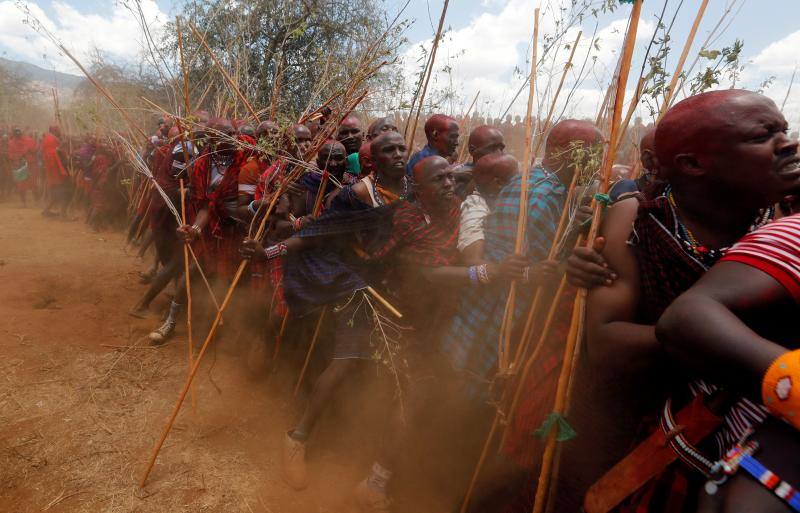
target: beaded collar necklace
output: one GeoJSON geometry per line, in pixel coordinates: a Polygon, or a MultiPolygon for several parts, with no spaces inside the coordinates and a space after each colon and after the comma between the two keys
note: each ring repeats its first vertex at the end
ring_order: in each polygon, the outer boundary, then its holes
{"type": "MultiPolygon", "coordinates": [[[[689,254],[708,267],[709,267],[722,257],[729,248],[725,247],[716,249],[708,247],[699,242],[691,231],[680,219],[677,213],[677,205],[672,188],[669,184],[665,189],[664,193],[670,206],[677,229],[675,235],[689,254]]],[[[748,233],[766,224],[774,218],[775,211],[773,206],[760,209],[755,219],[748,229],[748,233]]]]}
{"type": "MultiPolygon", "coordinates": [[[[385,191],[391,194],[394,194],[384,188],[379,186],[379,179],[377,174],[372,178],[372,182],[373,194],[375,199],[379,206],[384,206],[385,204],[383,197],[383,193],[380,191],[385,191]]],[[[396,198],[399,200],[404,200],[408,198],[409,186],[407,177],[403,176],[402,180],[403,184],[403,192],[396,198]]]]}

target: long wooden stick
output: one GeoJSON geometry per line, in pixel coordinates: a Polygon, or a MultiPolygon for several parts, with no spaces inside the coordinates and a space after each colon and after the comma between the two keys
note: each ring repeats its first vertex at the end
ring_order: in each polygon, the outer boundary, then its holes
{"type": "Polygon", "coordinates": [[[419,96],[417,106],[417,110],[411,130],[406,141],[408,148],[412,148],[420,114],[422,110],[429,80],[433,72],[437,50],[442,34],[443,26],[449,4],[449,0],[445,0],[439,22],[436,34],[433,41],[430,60],[427,67],[425,79],[423,83],[423,87],[419,96]]]}
{"type": "MultiPolygon", "coordinates": [[[[194,348],[192,322],[192,306],[191,283],[188,244],[184,244],[183,250],[184,258],[184,273],[187,303],[187,313],[188,355],[188,369],[191,371],[194,355],[194,348]]],[[[182,177],[179,182],[180,186],[182,223],[186,225],[186,213],[184,181],[182,177]]],[[[191,401],[193,410],[196,409],[196,399],[194,386],[191,390],[191,401]]]]}
{"type": "MultiPolygon", "coordinates": [[[[140,481],[140,488],[144,486],[160,451],[175,421],[201,363],[206,350],[215,336],[224,312],[228,305],[249,261],[245,258],[240,264],[228,289],[222,303],[218,309],[209,331],[194,362],[192,369],[187,378],[159,439],[153,451],[140,481]]],[[[261,222],[256,234],[256,239],[260,239],[266,227],[266,220],[274,208],[286,184],[300,171],[296,168],[297,173],[291,173],[285,182],[281,184],[271,200],[264,217],[261,222]]]]}
{"type": "MultiPolygon", "coordinates": [[[[187,378],[165,426],[160,438],[155,447],[140,481],[140,488],[144,486],[160,451],[175,421],[189,389],[202,361],[202,357],[216,334],[217,330],[222,319],[222,314],[227,307],[249,261],[245,259],[242,260],[211,325],[209,332],[196,358],[191,372],[187,378]]],[[[257,230],[254,238],[259,241],[265,232],[267,221],[284,189],[297,177],[302,170],[299,166],[295,166],[292,172],[288,173],[285,180],[279,185],[278,189],[274,194],[257,230]]],[[[339,121],[349,114],[367,94],[366,89],[349,105],[345,109],[339,121]]],[[[329,134],[324,129],[318,136],[315,146],[311,148],[311,152],[317,151],[329,134]]]]}
{"type": "Polygon", "coordinates": [[[307,353],[307,354],[292,396],[296,397],[299,391],[303,381],[312,356],[320,334],[322,323],[326,314],[327,306],[324,306],[321,311],[314,330],[313,334],[307,353]]]}
{"type": "Polygon", "coordinates": [[[196,29],[192,23],[189,23],[189,27],[195,37],[205,49],[228,84],[245,106],[250,114],[257,123],[261,121],[255,110],[247,99],[239,89],[236,84],[219,61],[213,51],[208,45],[203,37],[196,29]]]}
{"type": "MultiPolygon", "coordinates": [[[[601,193],[607,193],[609,181],[618,146],[618,133],[620,126],[626,86],[628,79],[642,4],[642,0],[634,0],[627,33],[623,50],[619,76],[617,83],[608,150],[604,159],[602,168],[601,193]]],[[[571,381],[572,363],[579,341],[577,336],[582,330],[584,305],[586,300],[586,292],[584,288],[578,295],[573,307],[573,318],[564,351],[564,356],[558,382],[553,411],[558,415],[563,415],[568,394],[568,388],[571,381]]],[[[547,493],[550,484],[551,472],[556,446],[558,423],[554,423],[548,434],[535,495],[533,513],[542,513],[545,507],[547,493]]],[[[587,244],[592,244],[598,232],[602,210],[602,204],[594,199],[593,217],[587,240],[587,244]]]]}
{"type": "Polygon", "coordinates": [[[663,117],[675,97],[675,90],[687,57],[708,4],[708,0],[702,0],[701,4],[699,8],[691,29],[684,46],[675,70],[673,74],[662,105],[656,123],[663,117]]]}
{"type": "Polygon", "coordinates": [[[464,140],[457,159],[456,162],[463,163],[469,146],[468,140],[471,129],[471,118],[470,116],[480,94],[480,89],[476,94],[471,104],[467,110],[464,119],[464,126],[461,127],[464,140]]]}
{"type": "MultiPolygon", "coordinates": [[[[538,46],[539,17],[540,9],[536,8],[534,14],[534,39],[532,47],[531,74],[529,92],[525,122],[525,149],[522,163],[523,167],[521,179],[519,211],[517,222],[517,230],[514,249],[514,253],[521,253],[525,240],[525,232],[527,224],[527,214],[528,180],[533,142],[533,109],[536,86],[537,58],[538,46]]],[[[508,364],[508,348],[511,334],[516,288],[516,282],[512,282],[510,287],[500,331],[500,339],[498,347],[498,368],[500,372],[506,372],[508,364]]]]}

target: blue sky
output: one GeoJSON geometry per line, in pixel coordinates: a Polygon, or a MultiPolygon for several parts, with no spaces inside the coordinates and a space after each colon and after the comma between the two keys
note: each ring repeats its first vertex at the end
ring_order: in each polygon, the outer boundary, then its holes
{"type": "MultiPolygon", "coordinates": [[[[452,84],[457,96],[447,107],[455,112],[465,108],[477,92],[481,90],[480,109],[495,116],[503,111],[523,80],[513,73],[515,67],[525,69],[532,29],[532,16],[535,5],[554,6],[569,4],[569,0],[451,0],[446,23],[451,32],[440,48],[436,63],[452,65],[451,74],[437,73],[432,82],[434,92],[452,84]]],[[[742,63],[746,66],[738,85],[754,89],[766,77],[775,76],[775,81],[764,93],[782,104],[800,49],[800,0],[712,0],[703,20],[691,55],[695,54],[726,6],[733,1],[741,7],[725,33],[712,47],[728,46],[736,37],[744,41],[742,63]]],[[[101,48],[111,57],[122,61],[134,59],[139,50],[138,29],[130,14],[113,0],[28,0],[30,7],[76,55],[84,55],[93,45],[101,48]]],[[[575,59],[579,63],[588,54],[597,61],[592,73],[579,82],[575,69],[568,75],[565,88],[575,87],[575,93],[565,111],[565,115],[590,115],[596,108],[615,62],[630,7],[626,5],[614,13],[584,20],[582,27],[576,27],[564,38],[571,40],[583,28],[583,38],[575,59]],[[589,42],[597,23],[600,51],[591,50],[589,42]]],[[[55,52],[50,44],[22,23],[13,0],[0,0],[0,54],[73,73],[75,68],[55,52]]],[[[406,34],[411,43],[403,52],[407,80],[413,81],[419,44],[429,45],[440,13],[443,0],[412,0],[403,15],[414,22],[406,34]]],[[[667,63],[668,72],[674,66],[699,5],[699,0],[684,0],[672,33],[672,54],[667,63]]],[[[638,69],[658,14],[664,4],[657,0],[647,0],[644,4],[634,66],[638,69]]],[[[167,0],[141,0],[146,13],[154,25],[175,15],[179,2],[167,0]]],[[[800,124],[800,85],[796,84],[784,110],[792,124],[800,124]]],[[[548,75],[557,76],[569,53],[561,50],[540,72],[538,83],[544,83],[548,75]]],[[[384,0],[384,5],[392,15],[403,5],[404,0],[384,0]]],[[[552,10],[542,20],[542,34],[553,30],[552,10]]],[[[524,109],[524,97],[511,107],[512,114],[520,114],[524,109]]],[[[667,13],[670,17],[681,0],[669,0],[667,13]]],[[[540,103],[546,103],[546,94],[539,92],[540,103]]]]}

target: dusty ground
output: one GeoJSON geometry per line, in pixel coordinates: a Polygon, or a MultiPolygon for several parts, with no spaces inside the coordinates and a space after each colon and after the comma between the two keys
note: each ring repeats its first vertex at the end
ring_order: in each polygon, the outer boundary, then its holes
{"type": "MultiPolygon", "coordinates": [[[[174,341],[160,348],[149,347],[144,337],[159,319],[137,320],[126,314],[143,290],[137,274],[146,264],[125,250],[123,235],[116,232],[93,233],[82,221],[66,222],[42,218],[38,208],[23,209],[15,202],[0,202],[0,403],[0,512],[194,512],[313,513],[350,511],[349,493],[367,469],[374,444],[351,432],[352,422],[330,419],[309,456],[313,480],[307,490],[297,493],[284,486],[278,474],[280,436],[296,414],[286,383],[274,378],[255,380],[245,371],[241,346],[223,337],[212,368],[212,354],[197,376],[197,412],[185,405],[143,492],[136,486],[153,446],[178,395],[186,373],[187,351],[183,327],[174,341]]],[[[418,500],[415,505],[401,508],[406,511],[446,511],[442,506],[421,509],[418,500]]],[[[162,296],[153,308],[165,304],[162,296]]]]}

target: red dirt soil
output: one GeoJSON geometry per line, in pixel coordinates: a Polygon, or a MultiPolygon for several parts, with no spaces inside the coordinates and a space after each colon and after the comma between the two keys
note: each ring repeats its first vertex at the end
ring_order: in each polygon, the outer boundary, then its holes
{"type": "MultiPolygon", "coordinates": [[[[240,345],[223,346],[214,356],[210,350],[196,380],[197,409],[194,413],[187,399],[144,490],[137,485],[153,447],[176,400],[187,372],[187,346],[184,326],[167,346],[149,347],[145,336],[158,322],[157,316],[143,321],[126,315],[144,290],[137,273],[147,265],[125,249],[123,234],[112,232],[95,233],[80,221],[66,222],[42,217],[37,208],[22,209],[16,202],[0,204],[0,358],[0,512],[201,512],[296,513],[350,511],[350,493],[369,467],[375,444],[352,434],[352,422],[327,422],[309,457],[312,484],[303,492],[292,491],[279,479],[279,440],[297,413],[286,383],[248,378],[240,345]]],[[[442,506],[428,509],[417,504],[404,511],[446,511],[442,506]]],[[[195,340],[206,334],[196,329],[195,340]]]]}

